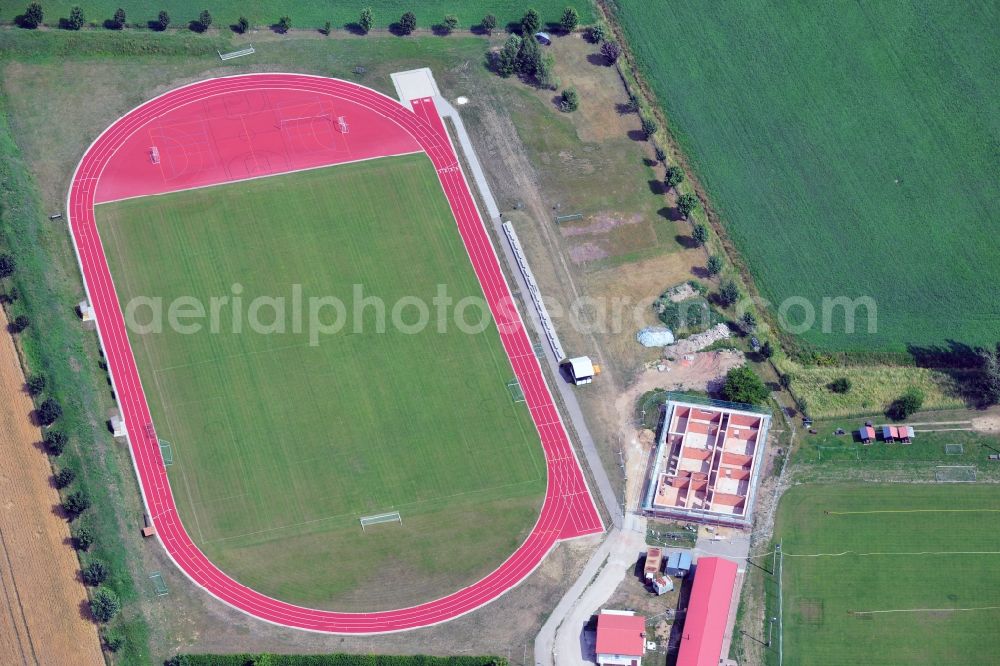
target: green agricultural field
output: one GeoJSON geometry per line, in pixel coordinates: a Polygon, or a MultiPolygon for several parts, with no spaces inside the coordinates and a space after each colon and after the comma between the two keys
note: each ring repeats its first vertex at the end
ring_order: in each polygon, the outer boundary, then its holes
{"type": "MultiPolygon", "coordinates": [[[[801,665],[869,664],[873,665],[924,664],[975,665],[994,662],[999,644],[994,629],[1000,620],[1000,577],[993,575],[1000,560],[1000,497],[992,485],[847,485],[806,485],[794,487],[783,496],[778,512],[775,535],[782,540],[783,663],[801,665]]],[[[778,664],[776,643],[768,653],[769,664],[778,664]]]]}
{"type": "MultiPolygon", "coordinates": [[[[619,18],[648,80],[664,106],[673,130],[754,276],[762,295],[776,306],[792,297],[804,297],[814,308],[817,323],[801,335],[805,341],[825,350],[905,351],[908,345],[927,346],[955,340],[969,344],[995,344],[1000,308],[992,287],[1000,278],[994,222],[1000,218],[1000,54],[1000,5],[990,1],[789,3],[770,0],[755,3],[619,0],[619,18]],[[870,296],[877,304],[877,331],[869,334],[864,309],[858,309],[857,333],[846,334],[842,308],[834,310],[828,334],[822,331],[823,298],[870,296]]],[[[802,307],[793,307],[787,314],[793,324],[802,323],[802,307]]]]}
{"type": "MultiPolygon", "coordinates": [[[[195,542],[224,570],[256,589],[292,602],[348,610],[387,608],[426,600],[469,584],[497,566],[523,541],[537,517],[545,487],[545,466],[538,438],[525,405],[513,402],[506,384],[514,375],[492,324],[483,334],[462,333],[449,318],[441,333],[433,300],[442,284],[454,300],[482,295],[431,162],[422,153],[98,206],[98,224],[124,307],[137,297],[163,298],[164,332],[129,331],[159,436],[171,443],[175,460],[168,473],[183,519],[195,542]],[[196,334],[168,326],[168,304],[200,302],[210,314],[212,299],[242,297],[239,331],[233,325],[234,300],[221,307],[214,328],[209,313],[196,334]],[[393,325],[395,303],[413,296],[430,305],[430,326],[417,334],[393,325]],[[340,316],[332,306],[320,310],[319,320],[330,326],[342,316],[343,330],[310,338],[310,298],[338,298],[347,306],[340,316]],[[404,521],[361,530],[358,517],[398,509],[404,521]],[[356,289],[385,301],[385,326],[380,328],[376,305],[356,310],[356,289]],[[258,297],[284,298],[284,316],[261,301],[258,297]],[[253,322],[266,325],[285,322],[284,332],[253,331],[253,322]],[[302,328],[295,325],[295,290],[301,290],[302,328]]],[[[140,325],[153,324],[153,305],[135,307],[133,320],[140,325]]],[[[404,326],[420,319],[415,305],[398,311],[404,326]]],[[[471,307],[464,319],[477,322],[479,309],[471,307]]]]}
{"type": "MultiPolygon", "coordinates": [[[[56,26],[61,18],[68,17],[73,5],[81,6],[88,22],[100,25],[120,7],[126,10],[127,22],[142,25],[156,18],[160,10],[167,11],[174,26],[184,26],[197,19],[201,11],[206,8],[212,13],[215,26],[225,27],[236,22],[239,16],[246,16],[255,26],[266,26],[277,22],[280,16],[289,15],[295,28],[319,28],[328,20],[337,28],[357,21],[362,7],[372,6],[377,28],[385,29],[407,11],[413,11],[418,20],[418,28],[428,29],[441,21],[446,14],[457,15],[460,26],[467,29],[478,25],[485,14],[491,13],[497,17],[499,29],[503,29],[508,22],[518,22],[529,6],[538,10],[543,22],[558,23],[566,6],[576,6],[582,24],[593,23],[594,15],[592,0],[580,0],[574,3],[566,0],[542,0],[530,2],[511,0],[422,0],[415,2],[408,0],[364,0],[354,3],[307,0],[300,2],[281,2],[222,0],[163,0],[153,3],[136,0],[60,0],[42,2],[46,24],[56,26]]],[[[0,20],[10,22],[23,13],[28,1],[16,3],[5,3],[0,9],[0,20]]]]}

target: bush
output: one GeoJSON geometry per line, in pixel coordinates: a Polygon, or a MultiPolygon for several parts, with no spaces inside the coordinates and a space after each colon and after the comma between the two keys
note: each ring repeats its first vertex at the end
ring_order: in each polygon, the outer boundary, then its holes
{"type": "Polygon", "coordinates": [[[512,76],[516,70],[517,56],[520,50],[522,39],[517,35],[510,35],[495,58],[494,63],[494,69],[500,76],[506,78],[512,76]]]}
{"type": "Polygon", "coordinates": [[[13,257],[8,254],[0,254],[0,279],[5,279],[13,275],[16,270],[16,263],[13,257]]]}
{"type": "Polygon", "coordinates": [[[197,25],[199,32],[202,32],[208,29],[212,25],[213,19],[208,9],[205,9],[200,12],[198,20],[197,25]]]}
{"type": "Polygon", "coordinates": [[[757,319],[753,312],[748,311],[744,313],[740,319],[740,325],[746,333],[752,333],[755,329],[757,325],[757,319]]]}
{"type": "Polygon", "coordinates": [[[560,109],[565,112],[571,112],[576,111],[579,107],[579,96],[577,91],[572,87],[566,89],[563,91],[559,105],[560,109]]]}
{"type": "Polygon", "coordinates": [[[541,88],[554,90],[558,88],[559,83],[554,74],[554,56],[549,52],[541,53],[535,71],[534,80],[536,85],[541,88]]]}
{"type": "Polygon", "coordinates": [[[684,172],[679,166],[671,166],[666,169],[664,183],[669,190],[675,188],[684,181],[684,172]]]}
{"type": "Polygon", "coordinates": [[[84,490],[79,490],[70,494],[63,500],[62,505],[65,511],[73,518],[77,517],[84,512],[90,507],[91,503],[89,496],[84,490]]]}
{"type": "Polygon", "coordinates": [[[280,17],[276,25],[277,31],[282,34],[286,33],[292,26],[291,18],[287,15],[280,17]]]}
{"type": "Polygon", "coordinates": [[[608,32],[606,27],[603,23],[598,23],[591,26],[588,31],[588,36],[591,42],[596,44],[601,43],[606,40],[608,32]]]}
{"type": "Polygon", "coordinates": [[[97,590],[90,602],[91,613],[98,622],[107,623],[117,615],[121,609],[121,604],[117,595],[114,591],[108,588],[102,587],[97,590]]]}
{"type": "Polygon", "coordinates": [[[522,36],[526,38],[531,37],[537,33],[541,25],[540,16],[537,10],[529,8],[520,21],[522,36]]]}
{"type": "Polygon", "coordinates": [[[528,37],[521,40],[519,49],[515,63],[515,69],[518,74],[526,80],[535,80],[538,73],[538,69],[541,62],[541,53],[537,42],[534,38],[528,37]]]}
{"type": "Polygon", "coordinates": [[[330,21],[326,21],[321,29],[321,31],[324,35],[329,36],[332,31],[332,25],[330,21]]]}
{"type": "Polygon", "coordinates": [[[726,400],[753,405],[759,405],[767,402],[769,391],[764,383],[751,367],[745,365],[731,370],[727,374],[725,383],[723,387],[723,394],[726,400]]]}
{"type": "Polygon", "coordinates": [[[566,7],[560,20],[560,26],[567,34],[572,32],[577,28],[579,21],[578,11],[572,7],[566,7]]]}
{"type": "Polygon", "coordinates": [[[75,479],[76,475],[74,470],[70,468],[63,468],[54,474],[53,479],[54,484],[57,489],[62,489],[70,485],[75,479]]]}
{"type": "Polygon", "coordinates": [[[92,587],[96,587],[103,583],[109,577],[109,572],[108,568],[103,562],[95,560],[86,566],[81,571],[81,578],[85,584],[92,587]]]}
{"type": "Polygon", "coordinates": [[[911,387],[899,398],[890,405],[886,412],[887,416],[894,420],[904,420],[919,410],[922,406],[924,399],[924,395],[922,391],[915,387],[911,387]]]}
{"type": "Polygon", "coordinates": [[[101,633],[101,639],[105,648],[110,652],[114,653],[119,651],[125,644],[125,635],[119,630],[104,629],[101,633]]]}
{"type": "Polygon", "coordinates": [[[723,267],[723,260],[721,256],[712,254],[708,259],[706,266],[707,273],[711,276],[715,276],[719,274],[723,267]]]}
{"type": "Polygon", "coordinates": [[[368,34],[374,26],[374,22],[373,11],[371,7],[366,7],[361,12],[358,23],[360,29],[363,34],[368,34]]]}
{"type": "Polygon", "coordinates": [[[497,20],[495,16],[491,14],[486,14],[483,18],[480,24],[480,29],[488,35],[492,35],[496,28],[497,24],[497,20]]]}
{"type": "Polygon", "coordinates": [[[641,129],[646,139],[649,140],[654,135],[658,128],[658,126],[655,120],[647,116],[641,119],[641,129]]]}
{"type": "Polygon", "coordinates": [[[667,156],[664,150],[661,147],[657,146],[655,148],[655,157],[658,162],[665,163],[667,156]]]}
{"type": "Polygon", "coordinates": [[[124,28],[126,23],[126,14],[124,8],[118,7],[114,13],[109,25],[113,30],[120,30],[124,28]]]}
{"type": "Polygon", "coordinates": [[[607,40],[602,43],[601,48],[601,53],[606,60],[609,66],[615,64],[621,55],[621,47],[616,41],[607,40]]]}
{"type": "Polygon", "coordinates": [[[77,31],[85,25],[85,19],[83,11],[79,6],[72,6],[69,17],[63,24],[66,29],[77,31]]]}
{"type": "Polygon", "coordinates": [[[677,209],[680,215],[685,219],[697,208],[699,201],[697,197],[693,194],[687,193],[678,197],[677,202],[677,209]]]}
{"type": "Polygon", "coordinates": [[[95,539],[92,530],[87,527],[80,527],[75,533],[73,537],[73,546],[76,550],[84,552],[88,551],[93,544],[95,539]]]}
{"type": "Polygon", "coordinates": [[[736,303],[740,298],[740,294],[739,289],[735,282],[731,280],[727,280],[720,285],[720,289],[718,293],[718,301],[725,307],[729,307],[736,303]]]}
{"type": "Polygon", "coordinates": [[[21,26],[31,29],[36,28],[42,24],[44,16],[42,8],[40,4],[36,2],[31,2],[27,7],[21,21],[21,26]]]}
{"type": "Polygon", "coordinates": [[[166,30],[170,24],[170,18],[169,14],[165,11],[160,10],[155,26],[161,31],[166,30]]]}
{"type": "Polygon", "coordinates": [[[842,377],[836,379],[829,384],[828,387],[833,393],[846,394],[851,390],[852,386],[850,379],[846,377],[842,377]]]}
{"type": "Polygon", "coordinates": [[[398,26],[398,30],[401,35],[407,35],[411,34],[417,25],[415,14],[412,12],[406,12],[401,17],[398,26]]]}
{"type": "Polygon", "coordinates": [[[709,229],[703,224],[698,224],[694,226],[692,233],[692,237],[694,241],[699,247],[703,247],[707,242],[709,238],[709,229]]]}
{"type": "Polygon", "coordinates": [[[46,384],[46,379],[44,375],[31,375],[26,381],[26,388],[29,395],[33,397],[40,395],[44,391],[46,384]]]}
{"type": "Polygon", "coordinates": [[[60,456],[64,451],[67,441],[67,437],[63,432],[56,430],[45,432],[43,439],[43,443],[48,453],[54,456],[60,456]]]}
{"type": "Polygon", "coordinates": [[[440,27],[441,31],[445,34],[449,34],[455,30],[458,26],[458,18],[454,15],[445,15],[440,27]]]}
{"type": "MultiPolygon", "coordinates": [[[[773,346],[770,341],[765,341],[761,347],[760,354],[763,359],[768,359],[772,358],[774,354],[774,350],[773,346]]],[[[783,380],[787,375],[782,375],[783,380]]],[[[783,387],[785,382],[782,382],[783,387]]]]}
{"type": "Polygon", "coordinates": [[[15,317],[13,321],[9,325],[9,329],[11,333],[18,334],[27,329],[30,325],[30,318],[26,315],[21,314],[15,317]]]}
{"type": "Polygon", "coordinates": [[[53,398],[47,398],[39,407],[37,411],[38,420],[41,425],[46,427],[52,425],[55,421],[59,419],[62,414],[62,409],[60,404],[53,398]]]}
{"type": "Polygon", "coordinates": [[[633,94],[629,93],[628,101],[624,104],[622,108],[624,113],[638,113],[640,110],[640,106],[638,98],[633,94]]]}
{"type": "Polygon", "coordinates": [[[249,21],[246,17],[241,15],[237,20],[235,26],[236,32],[240,34],[244,34],[248,32],[250,26],[249,21]]]}

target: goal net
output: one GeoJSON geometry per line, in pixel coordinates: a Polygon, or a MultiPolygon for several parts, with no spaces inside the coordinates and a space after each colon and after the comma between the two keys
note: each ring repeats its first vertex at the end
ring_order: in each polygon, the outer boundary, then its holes
{"type": "Polygon", "coordinates": [[[976,468],[972,466],[937,466],[935,469],[935,481],[940,482],[976,482],[976,468]]]}
{"type": "Polygon", "coordinates": [[[160,164],[160,156],[159,151],[157,146],[152,146],[149,153],[152,164],[160,164]]]}
{"type": "Polygon", "coordinates": [[[397,522],[401,525],[401,517],[398,511],[383,513],[359,518],[363,531],[365,531],[367,527],[382,523],[397,522]]]}

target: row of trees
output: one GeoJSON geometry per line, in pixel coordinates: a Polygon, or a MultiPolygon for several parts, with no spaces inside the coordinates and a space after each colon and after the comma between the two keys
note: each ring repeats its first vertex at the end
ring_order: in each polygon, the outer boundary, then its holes
{"type": "MultiPolygon", "coordinates": [[[[61,496],[61,506],[71,524],[77,524],[81,516],[91,508],[91,499],[85,488],[77,484],[77,472],[70,466],[57,464],[68,444],[68,435],[57,426],[63,415],[63,409],[56,397],[47,394],[49,383],[44,375],[32,374],[26,378],[25,389],[36,405],[34,416],[36,422],[43,430],[43,446],[53,462],[53,484],[61,496]]],[[[95,589],[90,598],[90,610],[96,621],[105,624],[111,621],[121,610],[121,602],[114,590],[104,585],[110,574],[110,569],[102,560],[93,559],[81,568],[81,578],[86,585],[95,589]]],[[[86,553],[94,545],[95,535],[89,527],[77,525],[73,532],[73,547],[81,553],[86,553]]],[[[17,262],[10,254],[0,254],[0,282],[6,283],[17,272],[17,262]]],[[[102,632],[102,639],[106,648],[112,651],[118,651],[124,644],[124,638],[121,632],[105,628],[102,632]]],[[[11,333],[21,333],[28,327],[27,315],[20,315],[11,322],[11,333]]],[[[12,287],[5,291],[5,301],[9,303],[16,299],[12,287]]]]}

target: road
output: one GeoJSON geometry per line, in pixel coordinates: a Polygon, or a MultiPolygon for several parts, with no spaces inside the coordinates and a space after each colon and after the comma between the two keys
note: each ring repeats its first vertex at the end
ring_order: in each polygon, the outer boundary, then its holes
{"type": "MultiPolygon", "coordinates": [[[[586,461],[596,485],[596,490],[615,527],[621,529],[624,518],[620,499],[615,491],[603,466],[594,441],[587,426],[572,385],[558,379],[554,383],[564,405],[564,416],[568,418],[579,439],[586,461]]],[[[434,101],[441,116],[451,119],[463,155],[488,213],[497,238],[504,239],[500,212],[468,134],[457,110],[443,97],[437,96],[434,101]]],[[[511,250],[507,242],[499,242],[499,246],[518,290],[523,294],[528,294],[528,289],[511,250]]],[[[543,330],[537,311],[528,302],[524,309],[537,335],[544,337],[543,330]]],[[[552,374],[557,378],[561,377],[559,363],[564,359],[556,359],[549,347],[545,345],[545,359],[552,374]]]]}

